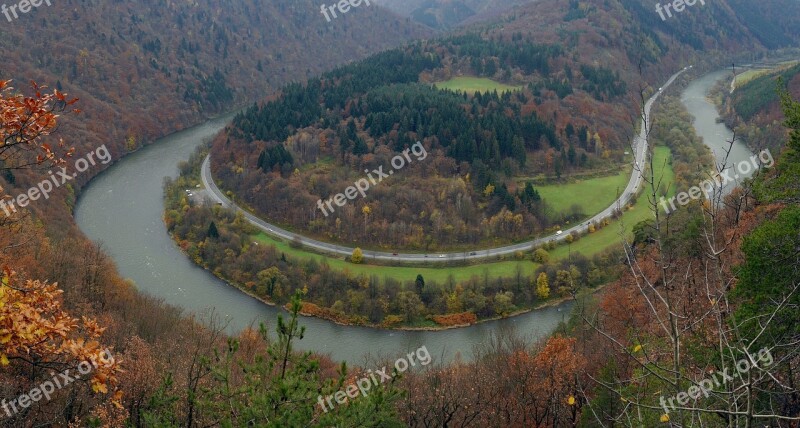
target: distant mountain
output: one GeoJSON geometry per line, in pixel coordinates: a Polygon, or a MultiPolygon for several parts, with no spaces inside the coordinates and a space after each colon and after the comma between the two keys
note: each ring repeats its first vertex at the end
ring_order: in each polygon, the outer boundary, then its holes
{"type": "Polygon", "coordinates": [[[631,82],[639,73],[639,67],[648,81],[655,80],[654,72],[663,77],[688,61],[695,61],[700,57],[719,61],[742,54],[764,52],[769,49],[800,45],[800,34],[795,23],[800,22],[800,0],[771,0],[760,2],[757,8],[742,0],[723,0],[696,4],[662,19],[651,0],[542,0],[515,8],[496,24],[486,27],[487,36],[496,38],[513,32],[522,32],[542,43],[562,43],[584,60],[606,65],[622,73],[624,80],[631,82]]]}
{"type": "MultiPolygon", "coordinates": [[[[639,26],[646,34],[660,32],[696,49],[708,49],[717,48],[741,50],[756,44],[761,48],[773,49],[793,44],[800,36],[797,23],[800,22],[800,0],[776,0],[754,3],[748,0],[723,0],[688,6],[681,12],[669,11],[658,12],[657,7],[669,2],[653,2],[649,0],[619,0],[619,4],[630,14],[634,25],[639,26]]],[[[578,0],[570,1],[571,9],[579,9],[578,0]]]]}
{"type": "Polygon", "coordinates": [[[454,27],[460,24],[484,20],[508,10],[515,6],[532,2],[537,0],[407,0],[377,0],[377,3],[399,14],[410,17],[415,21],[435,29],[446,29],[454,27]]]}
{"type": "Polygon", "coordinates": [[[475,15],[475,11],[466,5],[464,1],[451,1],[442,3],[435,0],[428,0],[412,12],[411,16],[415,21],[433,28],[448,28],[454,26],[475,15]]]}

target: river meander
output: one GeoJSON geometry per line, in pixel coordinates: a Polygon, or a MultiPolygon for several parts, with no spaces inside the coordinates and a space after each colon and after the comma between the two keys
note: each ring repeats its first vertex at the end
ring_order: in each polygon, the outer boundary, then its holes
{"type": "MultiPolygon", "coordinates": [[[[264,321],[273,327],[279,309],[267,306],[235,289],[197,266],[183,254],[168,235],[162,222],[163,204],[162,186],[164,178],[178,176],[178,162],[188,159],[198,146],[212,138],[230,120],[229,116],[213,120],[166,137],[143,149],[126,157],[96,178],[84,189],[76,208],[76,221],[89,238],[102,243],[105,249],[115,260],[122,275],[134,281],[139,289],[168,303],[198,313],[212,309],[218,314],[229,319],[232,333],[256,322],[264,321]]],[[[339,325],[320,319],[302,317],[302,324],[306,326],[306,337],[298,344],[298,348],[329,354],[332,358],[358,364],[367,355],[399,356],[425,345],[438,363],[447,363],[459,355],[462,360],[471,360],[474,346],[487,343],[493,334],[507,328],[514,328],[518,334],[531,340],[551,333],[561,320],[565,320],[573,303],[567,302],[555,307],[545,308],[507,319],[483,323],[466,328],[438,331],[392,331],[339,325]]],[[[705,99],[706,92],[721,76],[713,73],[693,81],[684,92],[682,98],[696,120],[698,132],[712,148],[730,136],[730,131],[721,124],[716,123],[716,110],[705,99]]]]}

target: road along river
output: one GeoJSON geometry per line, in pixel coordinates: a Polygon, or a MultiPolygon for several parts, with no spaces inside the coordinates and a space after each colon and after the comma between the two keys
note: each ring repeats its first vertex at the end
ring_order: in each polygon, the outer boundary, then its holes
{"type": "MultiPolygon", "coordinates": [[[[230,120],[230,116],[214,120],[164,138],[149,146],[126,157],[96,178],[84,189],[76,208],[76,222],[91,239],[103,243],[105,250],[114,258],[122,275],[133,280],[139,289],[172,304],[198,313],[210,309],[230,320],[230,330],[235,332],[255,322],[264,321],[272,328],[279,310],[251,298],[198,267],[183,254],[168,235],[162,222],[163,204],[163,178],[178,176],[177,164],[190,156],[198,146],[212,138],[230,120]]],[[[307,327],[306,336],[297,346],[302,349],[330,354],[332,358],[356,364],[363,363],[363,356],[380,354],[393,358],[426,345],[437,363],[449,363],[459,354],[463,360],[471,360],[473,346],[487,343],[495,332],[510,328],[530,340],[550,334],[560,321],[565,319],[573,303],[568,302],[557,306],[534,311],[508,319],[483,323],[466,328],[440,331],[392,331],[339,325],[315,318],[302,317],[302,324],[307,327]]],[[[707,118],[691,111],[696,117],[707,118]]]]}
{"type": "MultiPolygon", "coordinates": [[[[470,252],[446,253],[430,257],[426,254],[380,252],[376,251],[363,251],[364,257],[375,260],[386,260],[396,262],[437,263],[445,263],[456,260],[477,260],[504,255],[510,255],[520,251],[527,251],[534,246],[541,246],[546,243],[564,240],[572,232],[587,233],[590,223],[599,223],[605,219],[611,217],[614,211],[627,205],[643,182],[643,169],[636,167],[633,171],[625,190],[610,206],[586,221],[562,231],[561,235],[555,234],[520,243],[489,249],[476,249],[470,252]]],[[[217,186],[213,179],[210,166],[211,158],[209,154],[203,161],[201,172],[201,179],[204,186],[215,201],[226,207],[240,210],[248,221],[269,235],[288,240],[298,239],[303,245],[320,251],[350,257],[354,248],[319,241],[295,234],[263,220],[238,207],[217,186]]],[[[646,127],[643,118],[640,133],[633,140],[634,160],[636,166],[644,165],[648,149],[647,132],[652,122],[650,111],[654,103],[662,93],[662,89],[666,90],[688,67],[677,72],[644,104],[644,117],[649,121],[646,127]]]]}

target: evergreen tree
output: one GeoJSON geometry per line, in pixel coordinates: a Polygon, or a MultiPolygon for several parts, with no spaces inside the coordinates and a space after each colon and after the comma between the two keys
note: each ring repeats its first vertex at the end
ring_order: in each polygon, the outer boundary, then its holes
{"type": "Polygon", "coordinates": [[[353,154],[357,155],[361,155],[369,153],[369,149],[367,145],[360,137],[356,137],[354,141],[355,141],[355,143],[353,149],[353,154]]]}
{"type": "Polygon", "coordinates": [[[800,312],[796,309],[800,302],[800,293],[796,289],[800,275],[797,262],[800,251],[800,207],[792,206],[785,209],[773,220],[765,222],[744,239],[742,248],[746,261],[740,268],[740,276],[734,294],[742,304],[738,312],[737,319],[748,320],[745,324],[745,330],[749,332],[747,337],[763,337],[762,343],[754,345],[754,349],[774,346],[778,343],[790,343],[800,337],[800,312]],[[770,312],[776,304],[791,295],[785,308],[777,314],[781,322],[770,324],[769,329],[762,333],[758,315],[770,312]]]}
{"type": "Polygon", "coordinates": [[[335,399],[326,399],[353,384],[345,363],[340,366],[338,376],[325,381],[319,362],[312,357],[312,352],[295,352],[295,341],[304,339],[305,329],[299,322],[302,291],[297,291],[291,301],[288,321],[279,314],[276,328],[277,340],[270,339],[265,324],[261,324],[258,334],[267,348],[266,354],[245,360],[238,340],[230,339],[225,350],[216,352],[215,358],[202,361],[208,374],[210,386],[201,390],[202,397],[197,398],[204,417],[215,419],[214,426],[307,427],[352,426],[399,428],[403,425],[394,407],[401,394],[393,379],[384,384],[372,385],[367,394],[348,399],[346,404],[338,404],[335,399]]]}
{"type": "Polygon", "coordinates": [[[207,232],[207,236],[214,239],[219,238],[219,233],[216,225],[214,221],[212,221],[209,227],[207,232]]]}
{"type": "Polygon", "coordinates": [[[423,290],[425,286],[425,282],[423,276],[420,274],[418,274],[415,281],[415,286],[419,295],[421,295],[423,290]]]}

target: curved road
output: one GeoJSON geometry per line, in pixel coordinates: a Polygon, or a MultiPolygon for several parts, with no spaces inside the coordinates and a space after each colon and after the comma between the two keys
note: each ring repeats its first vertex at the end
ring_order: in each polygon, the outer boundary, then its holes
{"type": "MultiPolygon", "coordinates": [[[[490,249],[468,252],[425,254],[401,253],[394,255],[388,252],[364,251],[365,257],[377,260],[412,262],[445,262],[457,260],[471,260],[482,259],[529,250],[532,246],[565,239],[571,232],[584,232],[588,230],[588,224],[601,221],[610,216],[619,207],[627,205],[643,181],[643,171],[639,166],[644,164],[648,147],[646,136],[650,123],[644,124],[645,119],[649,119],[651,107],[663,90],[673,83],[676,78],[690,67],[689,66],[674,74],[645,104],[640,134],[634,138],[633,145],[635,164],[631,178],[626,188],[619,198],[608,207],[585,222],[565,230],[559,235],[552,235],[517,244],[490,249]]],[[[250,222],[268,234],[288,240],[299,239],[304,246],[320,251],[339,255],[350,256],[355,248],[337,245],[315,240],[298,235],[271,224],[238,207],[224,195],[214,182],[210,170],[210,155],[205,158],[201,170],[201,178],[205,187],[216,201],[226,207],[241,211],[250,222]]]]}

